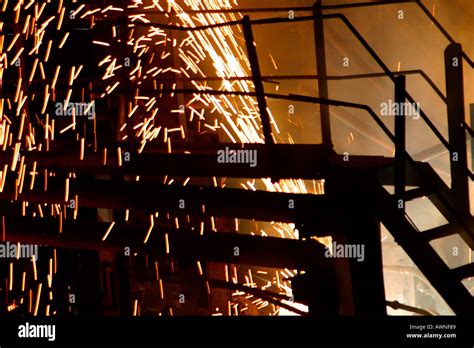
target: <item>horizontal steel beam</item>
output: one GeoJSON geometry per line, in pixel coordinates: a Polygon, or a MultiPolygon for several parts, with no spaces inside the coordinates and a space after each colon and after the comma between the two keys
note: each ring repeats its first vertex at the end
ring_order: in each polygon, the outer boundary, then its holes
{"type": "MultiPolygon", "coordinates": [[[[102,150],[98,153],[86,153],[83,160],[79,160],[79,144],[76,151],[64,150],[45,152],[28,152],[25,157],[25,163],[31,167],[35,161],[38,169],[98,175],[105,174],[140,175],[156,176],[209,177],[265,178],[274,176],[280,178],[318,179],[331,174],[330,172],[351,169],[375,169],[390,165],[394,159],[380,156],[351,156],[347,157],[325,151],[318,145],[274,145],[274,154],[269,154],[267,146],[263,144],[247,145],[243,146],[232,144],[222,144],[214,146],[193,148],[188,147],[191,154],[184,153],[186,148],[178,148],[171,153],[167,153],[167,149],[159,148],[154,148],[152,153],[146,151],[140,155],[129,151],[125,148],[121,148],[121,162],[119,166],[119,156],[116,148],[108,148],[106,158],[102,150]],[[250,163],[218,163],[218,151],[226,148],[237,151],[243,149],[255,152],[256,157],[255,166],[251,166],[250,163]]],[[[0,166],[12,163],[13,152],[9,151],[5,153],[0,153],[0,166]]]]}
{"type": "MultiPolygon", "coordinates": [[[[323,195],[302,194],[256,191],[240,189],[195,186],[167,185],[159,184],[155,181],[149,182],[96,180],[78,179],[69,179],[69,194],[67,198],[67,203],[77,195],[79,207],[115,209],[127,209],[149,213],[171,213],[181,216],[189,215],[206,217],[213,216],[250,219],[265,221],[294,222],[309,216],[313,217],[317,216],[323,220],[337,219],[339,206],[338,202],[323,195]]],[[[46,192],[43,186],[43,178],[37,178],[38,184],[32,191],[25,187],[22,194],[17,195],[17,199],[34,203],[46,203],[65,204],[66,192],[66,178],[49,177],[46,192]]],[[[8,185],[0,195],[0,200],[15,200],[13,185],[8,185]]]]}
{"type": "Polygon", "coordinates": [[[149,226],[133,224],[116,223],[105,240],[101,241],[111,223],[104,222],[72,221],[63,221],[62,228],[62,233],[59,233],[58,221],[50,218],[5,218],[5,241],[42,245],[56,247],[87,249],[102,251],[124,252],[124,247],[129,247],[132,254],[136,252],[165,256],[166,252],[165,234],[168,234],[169,248],[169,255],[174,257],[208,261],[276,268],[303,269],[316,266],[321,268],[333,261],[324,257],[325,249],[323,245],[314,240],[303,241],[271,237],[264,237],[240,234],[229,232],[219,232],[205,231],[201,236],[198,230],[179,230],[158,226],[154,227],[146,244],[144,240],[149,226]]]}

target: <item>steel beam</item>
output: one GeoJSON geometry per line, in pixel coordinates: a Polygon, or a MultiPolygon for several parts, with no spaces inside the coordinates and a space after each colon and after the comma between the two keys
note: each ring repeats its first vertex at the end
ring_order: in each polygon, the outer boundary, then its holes
{"type": "MultiPolygon", "coordinates": [[[[73,172],[77,174],[106,175],[118,174],[125,175],[157,176],[206,177],[263,178],[271,177],[273,171],[280,178],[322,179],[334,172],[345,170],[368,169],[376,169],[393,165],[393,159],[380,156],[351,156],[351,161],[343,162],[343,156],[334,154],[330,156],[320,154],[311,150],[318,148],[298,146],[291,153],[283,146],[276,145],[277,155],[273,158],[262,146],[248,148],[257,150],[257,164],[254,168],[247,164],[217,163],[217,153],[195,153],[191,154],[177,153],[145,153],[140,155],[130,154],[130,161],[122,160],[122,165],[118,163],[117,154],[109,149],[106,165],[103,165],[104,159],[103,155],[95,153],[86,154],[83,160],[79,161],[79,153],[75,151],[63,150],[47,152],[30,152],[25,158],[25,164],[31,167],[35,161],[37,168],[66,173],[73,172]],[[272,158],[278,160],[279,166],[272,166],[272,158]]],[[[9,152],[0,154],[0,165],[11,164],[13,153],[9,152]]]]}
{"type": "MultiPolygon", "coordinates": [[[[315,17],[314,22],[314,31],[316,55],[317,73],[319,78],[318,81],[318,94],[319,98],[329,99],[327,76],[326,53],[325,45],[324,26],[324,21],[322,17],[322,0],[317,0],[313,7],[313,14],[315,17]]],[[[333,148],[331,136],[330,117],[329,105],[320,104],[321,129],[322,137],[322,141],[325,146],[329,148],[333,148]]]]}
{"type": "Polygon", "coordinates": [[[105,250],[124,253],[124,247],[129,247],[132,253],[137,252],[145,252],[151,255],[165,256],[166,252],[164,234],[168,234],[170,256],[195,260],[208,261],[275,268],[304,269],[317,265],[320,270],[333,261],[324,257],[325,247],[313,239],[304,241],[271,237],[264,237],[225,232],[204,231],[203,236],[196,230],[178,230],[161,227],[154,228],[146,244],[144,240],[149,226],[144,225],[116,223],[106,239],[101,241],[110,223],[81,221],[63,221],[63,233],[58,233],[58,222],[51,219],[29,218],[6,219],[5,227],[6,231],[6,241],[70,248],[100,250],[105,250]]]}
{"type": "Polygon", "coordinates": [[[461,214],[469,214],[469,191],[466,172],[467,167],[466,133],[463,127],[465,120],[463,73],[462,63],[463,63],[462,49],[460,44],[450,44],[445,51],[445,63],[446,85],[448,118],[449,140],[452,150],[450,155],[451,167],[451,177],[452,205],[461,214]]]}
{"type": "MultiPolygon", "coordinates": [[[[190,215],[204,217],[215,216],[252,219],[266,221],[292,222],[307,216],[319,216],[322,220],[337,219],[337,197],[330,199],[324,195],[298,194],[209,187],[168,185],[162,185],[155,182],[116,181],[79,179],[69,180],[69,193],[67,203],[77,195],[79,207],[115,209],[128,209],[147,213],[164,212],[173,213],[180,216],[190,215]]],[[[17,199],[34,203],[47,203],[66,204],[65,198],[66,179],[54,178],[48,178],[48,187],[45,193],[41,183],[32,190],[24,188],[23,193],[18,195],[17,199]]],[[[15,200],[15,190],[9,185],[0,195],[0,200],[15,200]]]]}
{"type": "Polygon", "coordinates": [[[404,107],[406,95],[405,84],[406,86],[406,80],[405,76],[397,76],[395,83],[395,102],[398,107],[399,114],[394,115],[395,119],[395,195],[398,200],[402,200],[403,212],[405,208],[404,197],[405,192],[406,172],[406,161],[405,157],[406,147],[406,115],[404,113],[404,107]]]}

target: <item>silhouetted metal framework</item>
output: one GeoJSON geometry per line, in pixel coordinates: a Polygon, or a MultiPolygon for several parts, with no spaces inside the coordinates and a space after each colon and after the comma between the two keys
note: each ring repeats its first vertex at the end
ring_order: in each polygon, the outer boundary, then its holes
{"type": "MultiPolygon", "coordinates": [[[[149,253],[163,254],[163,233],[171,235],[171,254],[176,257],[229,263],[294,268],[307,271],[294,280],[295,299],[309,305],[309,314],[337,315],[341,313],[368,315],[387,313],[384,295],[379,223],[383,223],[440,294],[457,314],[473,314],[474,299],[460,281],[474,274],[474,266],[470,264],[451,270],[428,243],[432,240],[457,233],[474,249],[474,222],[468,208],[467,183],[474,175],[467,167],[466,150],[466,129],[472,137],[474,133],[464,120],[462,59],[474,68],[473,62],[420,1],[383,1],[327,6],[318,1],[314,6],[290,10],[314,13],[309,16],[252,20],[248,17],[232,22],[189,28],[158,23],[132,23],[137,26],[156,27],[184,32],[205,30],[232,25],[242,26],[252,73],[252,77],[239,77],[234,79],[252,79],[256,92],[235,92],[189,89],[155,89],[161,94],[251,96],[257,99],[264,136],[266,144],[246,144],[244,148],[258,150],[260,165],[255,168],[218,164],[215,160],[215,149],[226,145],[236,149],[242,147],[229,144],[183,144],[181,153],[168,154],[165,149],[157,147],[139,156],[132,155],[130,162],[119,164],[114,153],[108,153],[107,165],[102,165],[103,155],[89,154],[80,162],[67,150],[31,154],[27,161],[36,161],[39,169],[50,168],[87,175],[70,182],[70,196],[79,196],[81,208],[135,209],[150,215],[157,211],[198,218],[207,218],[216,216],[296,223],[300,232],[300,241],[267,237],[244,236],[239,234],[174,230],[164,227],[145,245],[141,243],[148,226],[118,223],[108,241],[97,244],[107,226],[103,223],[79,220],[58,226],[50,221],[39,222],[24,217],[6,224],[7,237],[15,241],[25,241],[67,247],[119,250],[128,245],[149,253]],[[404,118],[397,119],[394,135],[368,105],[329,99],[327,80],[387,76],[394,82],[395,101],[416,102],[405,89],[404,74],[420,74],[448,107],[449,142],[441,133],[425,113],[420,111],[421,118],[450,154],[459,154],[456,161],[451,155],[452,187],[448,187],[428,164],[418,162],[406,151],[404,118]],[[339,13],[323,14],[327,10],[383,5],[396,3],[415,3],[450,42],[445,53],[446,97],[423,70],[393,73],[347,17],[339,13]],[[263,82],[270,80],[303,78],[299,76],[262,77],[253,41],[252,26],[299,22],[314,22],[318,73],[304,78],[318,79],[319,97],[265,93],[263,82]],[[347,164],[332,150],[329,106],[365,110],[396,146],[395,159],[372,156],[353,156],[347,164]],[[265,98],[295,101],[321,105],[323,145],[275,145],[265,98]],[[174,187],[156,184],[156,175],[191,177],[285,178],[326,179],[325,194],[320,196],[201,187],[174,187]],[[326,76],[323,27],[326,20],[337,20],[347,27],[384,73],[346,76],[326,76]],[[406,201],[427,195],[448,221],[448,225],[419,233],[403,210],[406,201]],[[309,238],[331,234],[338,243],[363,243],[368,250],[365,264],[324,258],[324,246],[309,238]],[[142,182],[103,180],[93,177],[102,174],[151,176],[151,180],[142,182]],[[240,258],[233,258],[228,250],[238,244],[242,251],[240,258]],[[381,185],[395,185],[395,195],[388,194],[381,185]],[[58,237],[50,233],[59,228],[67,232],[58,237]],[[180,198],[187,202],[184,210],[177,205],[180,198]],[[295,201],[295,210],[288,210],[289,199],[295,201]],[[452,58],[459,58],[459,68],[451,64],[452,58]],[[418,186],[417,190],[407,191],[406,185],[418,186]],[[184,154],[187,145],[194,154],[184,154]],[[293,164],[288,166],[277,166],[281,162],[293,164]],[[40,228],[44,234],[31,233],[40,228]],[[341,213],[347,221],[341,222],[341,213]]],[[[1,201],[22,200],[35,203],[64,203],[64,177],[48,178],[48,192],[40,187],[20,193],[8,189],[0,194],[1,201]]],[[[1,152],[1,162],[12,162],[13,152],[1,152]]],[[[254,11],[265,12],[289,11],[283,8],[265,8],[254,11]]],[[[226,288],[226,284],[213,280],[211,286],[226,288]]],[[[122,148],[134,152],[134,144],[130,143],[122,148]]],[[[130,86],[119,91],[125,95],[130,94],[130,86]]],[[[228,284],[229,289],[243,289],[237,285],[228,284]]],[[[253,12],[253,9],[239,9],[234,12],[253,12]]],[[[273,295],[261,292],[262,299],[273,295]]]]}

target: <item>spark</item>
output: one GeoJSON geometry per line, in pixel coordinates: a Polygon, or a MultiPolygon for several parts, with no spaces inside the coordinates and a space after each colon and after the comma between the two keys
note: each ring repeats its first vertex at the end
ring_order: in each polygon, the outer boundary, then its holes
{"type": "Polygon", "coordinates": [[[154,217],[152,213],[150,216],[150,225],[147,232],[146,236],[144,240],[144,244],[146,244],[150,236],[152,230],[154,226],[154,217]]]}
{"type": "Polygon", "coordinates": [[[108,236],[115,224],[115,222],[111,222],[111,223],[108,228],[106,232],[102,238],[102,241],[106,241],[105,240],[108,236]]]}

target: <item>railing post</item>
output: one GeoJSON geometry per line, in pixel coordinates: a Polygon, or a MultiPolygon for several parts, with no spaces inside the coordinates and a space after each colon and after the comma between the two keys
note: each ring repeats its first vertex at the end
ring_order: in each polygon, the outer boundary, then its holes
{"type": "Polygon", "coordinates": [[[462,63],[463,59],[463,55],[461,45],[457,43],[449,44],[445,51],[445,64],[446,86],[449,135],[449,140],[452,150],[450,155],[451,171],[451,186],[453,205],[456,210],[463,214],[469,213],[469,196],[467,176],[466,174],[467,166],[466,135],[463,126],[465,119],[463,73],[462,63]]]}
{"type": "Polygon", "coordinates": [[[404,105],[406,98],[406,80],[405,76],[401,75],[396,77],[395,84],[395,102],[398,107],[398,113],[394,115],[395,119],[395,173],[394,177],[395,187],[395,195],[397,200],[398,208],[404,211],[405,207],[404,199],[406,178],[406,160],[405,156],[406,146],[406,118],[404,105]]]}
{"type": "MultiPolygon", "coordinates": [[[[317,0],[313,7],[313,15],[315,16],[314,23],[315,46],[316,52],[316,58],[318,81],[318,97],[328,99],[328,88],[327,75],[326,56],[324,32],[324,25],[322,17],[322,0],[317,0]]],[[[320,104],[321,130],[323,145],[326,145],[328,149],[332,149],[333,145],[331,137],[330,117],[329,106],[330,105],[320,104]]]]}

